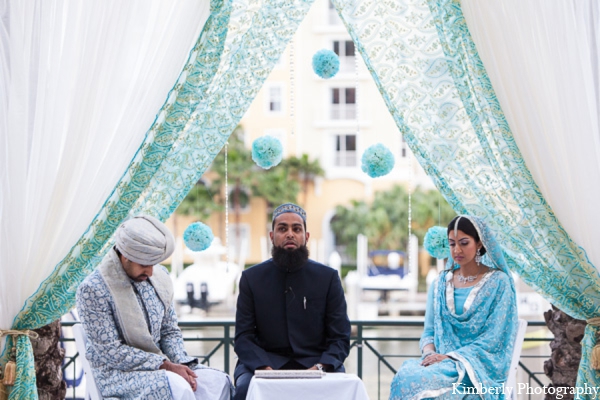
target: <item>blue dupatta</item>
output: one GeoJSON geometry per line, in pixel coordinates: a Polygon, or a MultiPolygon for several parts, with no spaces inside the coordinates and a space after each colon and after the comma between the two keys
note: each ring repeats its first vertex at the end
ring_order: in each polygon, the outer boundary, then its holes
{"type": "Polygon", "coordinates": [[[473,222],[487,251],[481,262],[492,269],[473,287],[466,300],[462,314],[456,315],[454,305],[454,290],[452,282],[453,270],[458,268],[452,259],[448,259],[448,269],[442,272],[435,284],[434,299],[434,336],[421,337],[421,348],[430,343],[434,343],[437,352],[452,357],[429,367],[420,366],[420,360],[409,360],[404,363],[392,383],[390,399],[420,399],[433,397],[454,399],[468,397],[476,397],[486,399],[502,399],[510,393],[503,387],[509,371],[518,323],[516,297],[513,280],[507,267],[500,247],[484,222],[477,217],[463,216],[473,222]]]}

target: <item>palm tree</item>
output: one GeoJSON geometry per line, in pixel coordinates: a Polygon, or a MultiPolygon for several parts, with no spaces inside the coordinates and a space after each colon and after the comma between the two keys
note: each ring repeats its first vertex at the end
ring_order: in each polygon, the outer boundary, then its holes
{"type": "MultiPolygon", "coordinates": [[[[300,158],[292,157],[283,161],[279,165],[268,170],[264,170],[256,166],[252,159],[251,150],[245,147],[243,139],[243,128],[239,125],[229,138],[227,150],[227,177],[230,193],[228,206],[232,209],[236,226],[235,236],[239,244],[241,212],[248,204],[251,196],[259,197],[265,200],[267,207],[267,219],[270,220],[274,207],[284,202],[297,202],[301,181],[304,194],[304,203],[306,203],[310,181],[319,176],[323,176],[324,172],[317,160],[311,162],[305,153],[300,158]]],[[[189,215],[195,215],[202,219],[208,218],[213,212],[222,210],[224,206],[225,166],[225,149],[223,149],[212,163],[210,171],[205,174],[206,178],[194,187],[178,208],[178,212],[189,215]],[[211,184],[205,182],[212,178],[211,184]]],[[[220,229],[221,237],[224,232],[220,229]]]]}
{"type": "MultiPolygon", "coordinates": [[[[257,168],[252,160],[251,151],[245,148],[243,138],[243,128],[238,125],[228,140],[227,148],[223,148],[214,160],[209,170],[205,174],[202,180],[197,183],[178,207],[177,212],[186,215],[192,215],[202,220],[206,220],[215,212],[223,212],[226,206],[232,209],[236,228],[234,234],[239,244],[240,238],[241,211],[250,203],[250,193],[257,168]],[[225,206],[225,179],[229,185],[228,191],[229,199],[225,206]],[[227,172],[225,166],[225,156],[227,152],[227,172]]],[[[224,218],[219,218],[219,236],[223,236],[224,232],[223,223],[224,218]]]]}
{"type": "Polygon", "coordinates": [[[295,157],[291,157],[285,161],[290,169],[291,174],[295,176],[302,184],[303,199],[301,206],[305,207],[307,202],[309,184],[317,177],[324,176],[325,172],[321,166],[318,160],[310,161],[308,154],[302,154],[301,158],[295,157]]]}
{"type": "MultiPolygon", "coordinates": [[[[363,201],[352,201],[349,207],[340,206],[336,207],[336,214],[331,223],[331,227],[336,236],[337,244],[345,246],[348,256],[356,257],[356,236],[360,233],[365,234],[369,239],[369,248],[394,250],[407,248],[408,240],[408,234],[409,198],[407,190],[401,186],[397,185],[388,190],[375,193],[373,201],[370,205],[363,201]]],[[[411,194],[412,224],[411,222],[412,232],[422,242],[425,234],[430,227],[441,222],[442,226],[451,220],[455,213],[445,200],[435,190],[425,191],[418,188],[411,194]]]]}
{"type": "MultiPolygon", "coordinates": [[[[243,135],[243,128],[239,125],[231,135],[228,142],[227,149],[224,148],[215,159],[211,167],[211,171],[217,175],[213,182],[215,188],[220,188],[218,192],[223,194],[226,178],[229,186],[229,200],[227,206],[232,209],[236,228],[235,231],[236,242],[240,243],[240,234],[241,212],[249,203],[250,199],[249,192],[251,189],[255,172],[257,167],[252,160],[251,151],[244,146],[243,135]],[[227,179],[225,168],[225,150],[227,150],[227,179]]],[[[236,254],[236,259],[239,255],[240,254],[236,254]]]]}
{"type": "Polygon", "coordinates": [[[347,207],[337,205],[335,214],[331,221],[331,226],[336,238],[336,244],[345,247],[343,252],[353,258],[357,256],[357,241],[356,239],[358,234],[365,234],[368,223],[369,215],[369,206],[363,201],[352,200],[351,205],[347,207]]]}
{"type": "MultiPolygon", "coordinates": [[[[264,199],[266,203],[267,214],[267,220],[270,221],[275,207],[280,204],[288,202],[296,202],[297,197],[300,190],[298,182],[289,178],[289,171],[284,164],[256,174],[253,182],[252,191],[253,195],[264,199]]],[[[269,227],[266,227],[268,235],[269,227]]]]}
{"type": "Polygon", "coordinates": [[[435,225],[446,226],[454,217],[456,213],[437,190],[433,190],[425,191],[418,188],[411,194],[412,224],[412,231],[418,238],[421,243],[428,229],[435,225]]]}
{"type": "Polygon", "coordinates": [[[210,183],[203,180],[199,180],[176,209],[176,213],[195,216],[201,220],[205,220],[209,218],[213,212],[222,210],[222,204],[220,201],[220,186],[214,182],[210,183]]]}

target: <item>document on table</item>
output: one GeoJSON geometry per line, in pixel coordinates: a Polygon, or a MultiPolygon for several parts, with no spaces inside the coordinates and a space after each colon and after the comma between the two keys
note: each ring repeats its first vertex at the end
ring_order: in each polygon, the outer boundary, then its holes
{"type": "Polygon", "coordinates": [[[256,378],[277,379],[318,379],[322,378],[325,374],[325,372],[318,370],[257,370],[254,375],[256,378]]]}

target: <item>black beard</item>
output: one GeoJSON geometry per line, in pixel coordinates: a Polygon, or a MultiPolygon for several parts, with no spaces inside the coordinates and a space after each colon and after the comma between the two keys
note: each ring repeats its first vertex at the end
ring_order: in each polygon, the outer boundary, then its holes
{"type": "Polygon", "coordinates": [[[296,249],[288,250],[282,247],[277,246],[273,246],[271,251],[273,260],[276,265],[283,270],[288,272],[292,272],[298,270],[307,262],[309,255],[309,251],[306,245],[302,245],[296,249]]]}

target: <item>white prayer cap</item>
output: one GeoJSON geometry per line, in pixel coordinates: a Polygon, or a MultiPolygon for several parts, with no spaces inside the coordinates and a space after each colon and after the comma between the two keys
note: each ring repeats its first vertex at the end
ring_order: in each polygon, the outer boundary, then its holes
{"type": "Polygon", "coordinates": [[[124,222],[115,232],[115,243],[116,247],[124,257],[136,263],[143,265],[155,265],[165,260],[173,253],[175,240],[173,236],[164,223],[153,217],[145,215],[139,215],[124,222]]]}

